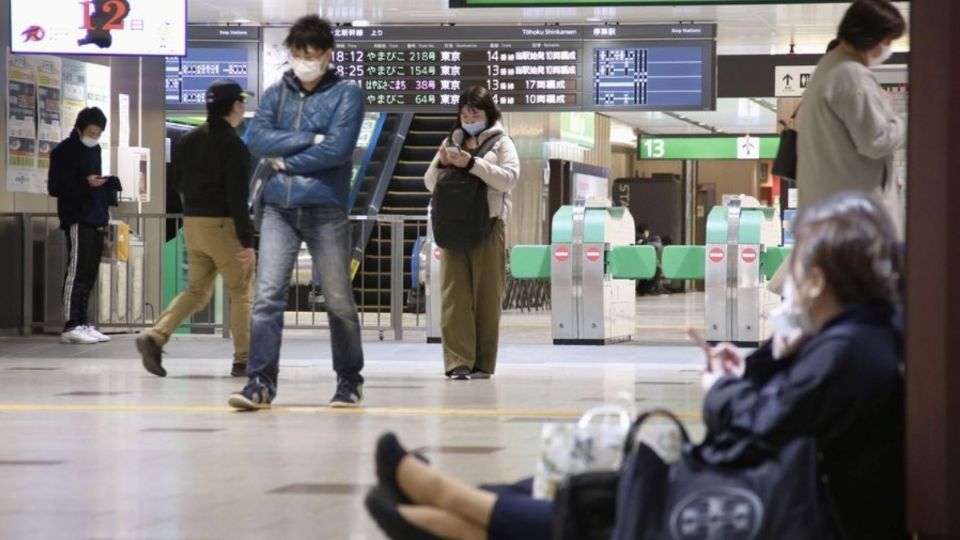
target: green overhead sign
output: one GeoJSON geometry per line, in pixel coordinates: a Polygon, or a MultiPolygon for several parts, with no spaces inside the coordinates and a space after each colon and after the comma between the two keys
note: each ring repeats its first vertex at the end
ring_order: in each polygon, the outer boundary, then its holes
{"type": "Polygon", "coordinates": [[[746,4],[803,4],[836,3],[836,0],[450,0],[449,7],[484,7],[527,6],[580,6],[599,5],[616,6],[691,5],[704,6],[746,4]]]}
{"type": "Polygon", "coordinates": [[[779,148],[779,136],[761,136],[731,135],[729,136],[668,136],[664,137],[642,136],[638,142],[638,154],[640,159],[645,160],[765,160],[774,159],[779,148]]]}

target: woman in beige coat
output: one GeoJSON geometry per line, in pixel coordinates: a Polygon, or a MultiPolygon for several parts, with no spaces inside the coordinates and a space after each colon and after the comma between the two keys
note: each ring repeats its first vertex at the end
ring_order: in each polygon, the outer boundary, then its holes
{"type": "Polygon", "coordinates": [[[500,123],[501,113],[488,90],[481,86],[473,86],[460,95],[457,121],[448,138],[444,141],[424,177],[426,188],[433,193],[442,169],[453,167],[464,168],[486,183],[492,231],[480,246],[465,251],[441,249],[441,284],[442,312],[441,323],[445,374],[454,380],[481,379],[489,378],[495,371],[498,345],[501,304],[506,277],[505,223],[509,218],[511,207],[510,192],[519,180],[519,160],[515,146],[505,133],[500,123]],[[485,155],[473,157],[472,152],[496,135],[502,135],[485,155]],[[454,146],[461,151],[447,149],[454,146]]]}

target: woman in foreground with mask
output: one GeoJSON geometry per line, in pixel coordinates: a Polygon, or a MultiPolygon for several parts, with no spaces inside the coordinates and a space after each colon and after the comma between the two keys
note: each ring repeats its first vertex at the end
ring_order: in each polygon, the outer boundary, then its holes
{"type": "MultiPolygon", "coordinates": [[[[904,438],[901,335],[891,322],[896,299],[896,271],[900,266],[892,222],[876,200],[860,194],[841,194],[805,210],[798,220],[791,278],[792,297],[778,317],[785,340],[779,335],[744,360],[738,349],[729,344],[707,347],[709,368],[703,378],[707,391],[703,411],[708,433],[698,453],[710,463],[733,466],[755,462],[757,456],[802,435],[817,438],[824,468],[846,539],[901,539],[905,531],[904,438]]],[[[367,497],[366,504],[373,517],[392,539],[474,538],[544,540],[551,538],[552,502],[507,493],[497,494],[470,487],[440,472],[407,453],[393,434],[387,433],[377,442],[376,465],[379,484],[367,497]]]]}
{"type": "Polygon", "coordinates": [[[846,539],[889,539],[905,537],[904,427],[901,335],[893,323],[900,253],[893,224],[879,201],[856,193],[836,195],[803,211],[795,229],[797,242],[789,262],[784,304],[772,316],[777,336],[744,360],[737,348],[725,343],[709,349],[709,368],[704,375],[705,397],[703,412],[708,434],[699,454],[710,463],[728,465],[750,462],[769,448],[775,448],[798,436],[817,437],[823,468],[846,539]]]}
{"type": "Polygon", "coordinates": [[[881,196],[898,229],[902,229],[898,186],[894,185],[894,152],[904,146],[906,138],[906,120],[895,112],[872,70],[890,58],[892,42],[903,36],[906,30],[906,22],[897,8],[888,0],[857,0],[848,9],[838,28],[839,45],[820,60],[803,96],[803,103],[798,112],[797,180],[800,210],[821,201],[833,194],[851,190],[881,196]]]}

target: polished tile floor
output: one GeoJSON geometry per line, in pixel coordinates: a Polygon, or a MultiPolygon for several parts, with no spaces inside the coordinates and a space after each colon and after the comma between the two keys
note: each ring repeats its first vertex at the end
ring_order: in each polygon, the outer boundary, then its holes
{"type": "Polygon", "coordinates": [[[379,341],[375,333],[365,337],[366,402],[362,411],[332,411],[325,406],[335,389],[326,332],[292,331],[284,342],[280,394],[273,410],[238,414],[225,406],[227,395],[243,383],[228,377],[231,345],[219,337],[178,336],[167,348],[168,379],[155,378],[142,370],[130,336],[115,336],[112,343],[92,346],[61,345],[53,337],[0,337],[0,539],[181,539],[266,538],[299,539],[382,539],[362,507],[363,492],[375,481],[372,463],[373,442],[383,430],[394,430],[410,448],[422,447],[435,466],[473,482],[506,482],[532,474],[543,421],[571,421],[589,407],[606,402],[634,402],[638,409],[661,406],[677,411],[700,437],[699,410],[702,399],[698,373],[703,360],[697,350],[681,342],[684,323],[702,324],[702,296],[694,294],[642,299],[638,312],[638,332],[633,342],[603,347],[555,347],[550,345],[548,313],[506,313],[498,374],[490,381],[450,382],[441,377],[440,346],[423,344],[422,333],[409,332],[404,342],[379,341]]]}

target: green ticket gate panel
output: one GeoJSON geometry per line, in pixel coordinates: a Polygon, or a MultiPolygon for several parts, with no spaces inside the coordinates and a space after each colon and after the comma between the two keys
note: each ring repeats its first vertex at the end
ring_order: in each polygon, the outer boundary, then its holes
{"type": "Polygon", "coordinates": [[[662,255],[663,278],[681,280],[703,280],[705,276],[705,256],[706,250],[704,246],[665,246],[662,255]]]}
{"type": "Polygon", "coordinates": [[[607,260],[607,272],[617,279],[629,279],[633,280],[644,279],[651,279],[655,276],[657,268],[657,256],[655,248],[647,245],[639,246],[614,246],[609,250],[607,260]]]}
{"type": "Polygon", "coordinates": [[[766,279],[770,280],[774,275],[782,264],[788,259],[792,251],[792,247],[767,247],[761,254],[760,258],[761,272],[766,279]]]}
{"type": "Polygon", "coordinates": [[[516,279],[542,279],[549,278],[551,265],[550,257],[551,250],[551,246],[535,245],[518,245],[511,248],[509,261],[511,276],[516,279]]]}

